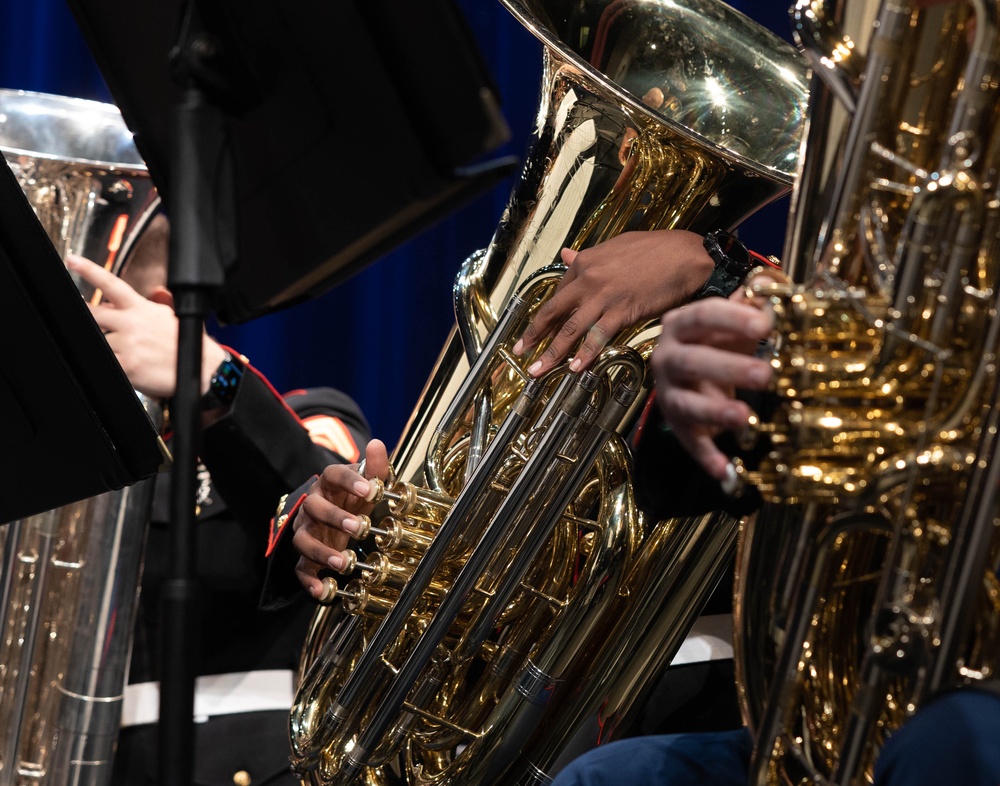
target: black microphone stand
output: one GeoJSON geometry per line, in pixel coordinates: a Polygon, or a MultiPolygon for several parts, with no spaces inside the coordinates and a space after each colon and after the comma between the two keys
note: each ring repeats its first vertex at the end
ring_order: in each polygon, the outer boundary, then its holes
{"type": "Polygon", "coordinates": [[[174,112],[169,213],[171,225],[168,283],[179,323],[176,390],[170,409],[174,456],[171,504],[170,563],[162,597],[159,757],[160,781],[167,786],[190,786],[193,778],[194,738],[194,692],[201,627],[196,552],[196,514],[197,466],[200,449],[201,422],[200,399],[203,331],[215,294],[224,284],[224,264],[234,256],[233,172],[224,111],[213,101],[213,91],[221,82],[213,67],[218,45],[200,23],[194,2],[186,7],[179,42],[171,56],[174,74],[184,93],[174,112]]]}

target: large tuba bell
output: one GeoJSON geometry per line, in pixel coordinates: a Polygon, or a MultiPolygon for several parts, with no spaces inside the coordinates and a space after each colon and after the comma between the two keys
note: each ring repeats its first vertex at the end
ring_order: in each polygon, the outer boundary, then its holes
{"type": "Polygon", "coordinates": [[[737,523],[717,517],[662,523],[648,532],[632,497],[629,450],[621,436],[647,395],[646,362],[659,328],[654,324],[631,325],[604,352],[591,371],[573,375],[563,366],[529,383],[524,370],[535,359],[512,357],[511,346],[561,276],[560,248],[587,248],[627,230],[729,228],[790,186],[805,95],[804,70],[794,50],[725,5],[713,0],[638,0],[568,3],[551,0],[503,0],[506,7],[544,43],[543,94],[531,153],[491,245],[467,261],[455,286],[457,325],[393,456],[395,474],[380,491],[367,536],[352,555],[356,576],[337,591],[342,602],[318,611],[303,657],[304,673],[291,718],[292,764],[309,783],[542,783],[578,724],[604,706],[607,732],[624,721],[648,678],[669,660],[732,553],[737,523]],[[610,667],[623,659],[636,666],[626,674],[610,667]]]}
{"type": "MultiPolygon", "coordinates": [[[[54,786],[108,783],[118,727],[152,486],[151,480],[45,513],[6,523],[0,530],[0,782],[5,786],[54,786]]],[[[41,94],[0,90],[0,148],[59,254],[81,253],[117,272],[158,202],[152,184],[116,107],[95,102],[41,94]]],[[[156,402],[144,401],[152,420],[160,419],[156,402]]],[[[58,482],[58,467],[53,463],[53,482],[58,482]]]]}
{"type": "Polygon", "coordinates": [[[769,298],[776,314],[776,404],[760,430],[769,433],[770,449],[758,471],[746,473],[769,501],[745,535],[738,562],[737,668],[748,722],[758,736],[751,783],[861,784],[870,781],[873,763],[886,737],[935,692],[995,677],[1000,646],[1000,538],[997,522],[1000,318],[997,171],[1000,137],[997,125],[1000,41],[996,3],[801,2],[795,10],[796,32],[815,66],[808,143],[792,208],[793,228],[784,252],[794,274],[793,286],[760,286],[752,296],[769,298]]]}

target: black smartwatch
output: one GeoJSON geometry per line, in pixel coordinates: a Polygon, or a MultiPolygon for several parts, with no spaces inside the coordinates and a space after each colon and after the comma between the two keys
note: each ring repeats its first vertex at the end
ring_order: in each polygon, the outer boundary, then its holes
{"type": "Polygon", "coordinates": [[[712,296],[727,297],[739,287],[754,265],[752,257],[746,248],[733,234],[720,229],[709,232],[704,238],[703,243],[706,250],[715,263],[714,269],[708,280],[692,299],[697,300],[712,296]]]}
{"type": "Polygon", "coordinates": [[[244,370],[242,362],[226,351],[225,357],[215,371],[211,379],[208,391],[201,396],[200,403],[202,410],[207,410],[230,406],[235,398],[244,370]]]}

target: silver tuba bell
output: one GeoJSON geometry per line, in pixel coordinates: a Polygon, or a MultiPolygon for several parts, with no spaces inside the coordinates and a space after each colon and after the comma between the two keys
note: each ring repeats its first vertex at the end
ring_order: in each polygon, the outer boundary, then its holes
{"type": "MultiPolygon", "coordinates": [[[[55,510],[5,524],[0,530],[0,782],[5,786],[53,786],[108,783],[118,729],[153,479],[55,510]]],[[[0,90],[0,148],[59,255],[82,254],[118,274],[158,204],[156,192],[117,109],[103,103],[29,92],[0,90]]],[[[153,422],[161,421],[158,404],[143,400],[153,422]]]]}

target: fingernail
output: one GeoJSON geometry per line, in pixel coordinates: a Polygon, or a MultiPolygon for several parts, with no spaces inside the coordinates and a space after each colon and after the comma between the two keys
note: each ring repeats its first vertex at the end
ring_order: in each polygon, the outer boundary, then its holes
{"type": "Polygon", "coordinates": [[[515,344],[512,350],[513,354],[517,356],[521,355],[523,351],[523,340],[519,339],[515,344]]]}
{"type": "Polygon", "coordinates": [[[344,559],[343,555],[338,552],[328,558],[327,564],[333,569],[338,571],[342,569],[344,565],[344,559]]]}
{"type": "Polygon", "coordinates": [[[81,259],[74,255],[68,255],[65,259],[65,263],[68,267],[73,268],[78,268],[81,264],[81,259]]]}
{"type": "Polygon", "coordinates": [[[359,528],[359,523],[355,519],[346,518],[342,520],[341,528],[351,534],[356,534],[359,528]]]}
{"type": "Polygon", "coordinates": [[[579,371],[582,367],[582,363],[579,359],[575,358],[569,363],[569,370],[573,372],[579,371]]]}
{"type": "Polygon", "coordinates": [[[359,480],[354,483],[352,487],[356,495],[362,497],[366,497],[370,491],[370,483],[365,480],[359,480]]]}
{"type": "Polygon", "coordinates": [[[528,374],[531,376],[536,376],[540,371],[542,367],[542,361],[537,361],[528,368],[528,374]]]}
{"type": "Polygon", "coordinates": [[[727,496],[732,496],[736,491],[738,487],[738,479],[737,472],[732,463],[727,463],[725,467],[725,475],[720,484],[723,491],[727,496]]]}

